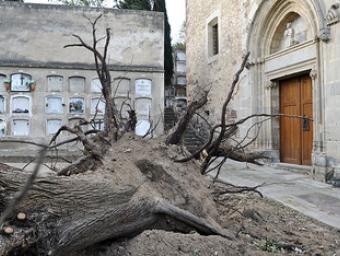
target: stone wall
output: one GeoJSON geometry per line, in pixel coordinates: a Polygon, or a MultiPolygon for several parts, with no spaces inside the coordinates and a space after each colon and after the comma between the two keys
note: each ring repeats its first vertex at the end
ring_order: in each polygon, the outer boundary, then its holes
{"type": "MultiPolygon", "coordinates": [[[[98,24],[98,37],[103,36],[107,27],[111,29],[112,37],[108,52],[110,69],[113,82],[113,90],[118,108],[122,106],[122,114],[126,116],[126,103],[130,104],[136,111],[139,121],[152,119],[155,123],[163,119],[162,115],[164,106],[163,29],[163,14],[152,12],[88,8],[0,2],[0,118],[1,138],[15,140],[32,140],[45,143],[53,136],[53,125],[73,125],[79,118],[92,119],[95,115],[98,122],[98,129],[104,129],[100,123],[103,119],[102,106],[94,103],[102,98],[100,90],[96,89],[98,82],[92,54],[83,48],[62,48],[65,44],[78,42],[71,34],[78,34],[92,45],[91,28],[86,17],[93,19],[103,12],[103,17],[98,24]],[[23,79],[23,75],[28,74],[36,84],[35,90],[13,91],[13,74],[18,74],[19,79],[23,79]],[[5,79],[12,79],[12,88],[8,90],[3,83],[5,79]],[[19,109],[24,100],[29,102],[26,112],[19,109]],[[150,92],[141,91],[137,88],[142,82],[150,92]],[[27,132],[17,131],[24,128],[23,121],[28,125],[27,132]],[[83,109],[78,109],[74,106],[80,101],[83,109]],[[59,85],[53,85],[54,81],[59,85]]],[[[33,147],[12,143],[2,143],[0,149],[2,157],[11,157],[15,155],[22,157],[34,154],[33,147]]],[[[163,133],[163,125],[161,121],[155,132],[157,136],[163,133]]],[[[73,146],[63,150],[77,150],[73,146]]],[[[103,39],[98,49],[103,49],[103,39]]]]}
{"type": "MultiPolygon", "coordinates": [[[[251,54],[249,68],[242,75],[227,117],[231,121],[241,118],[252,113],[277,113],[279,104],[278,97],[279,80],[305,72],[310,72],[313,82],[314,141],[313,158],[313,172],[320,176],[336,168],[340,160],[340,131],[339,127],[340,105],[340,74],[337,70],[339,60],[340,38],[340,2],[329,0],[313,0],[309,1],[287,0],[282,1],[276,0],[270,1],[258,0],[254,1],[246,0],[239,1],[207,0],[187,0],[187,43],[188,83],[189,99],[193,91],[199,88],[212,88],[207,106],[212,122],[220,119],[221,105],[226,96],[234,75],[240,64],[242,56],[249,50],[251,54]],[[273,54],[271,49],[273,40],[278,40],[277,33],[281,33],[279,27],[286,17],[285,13],[295,13],[301,16],[307,24],[308,34],[304,42],[273,54]],[[209,56],[209,23],[217,19],[219,32],[219,53],[214,56],[209,56]]],[[[275,161],[279,161],[280,156],[279,147],[279,123],[273,119],[262,126],[259,138],[254,145],[254,149],[269,151],[275,161]]],[[[251,122],[242,128],[238,135],[241,139],[251,122]]]]}

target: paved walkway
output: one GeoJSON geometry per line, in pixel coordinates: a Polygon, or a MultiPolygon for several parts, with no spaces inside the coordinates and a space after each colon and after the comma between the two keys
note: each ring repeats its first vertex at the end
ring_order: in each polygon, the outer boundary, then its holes
{"type": "Polygon", "coordinates": [[[307,175],[295,173],[290,171],[277,169],[269,167],[260,167],[252,165],[248,165],[248,169],[246,164],[228,161],[223,167],[220,177],[221,180],[239,186],[256,186],[264,183],[268,185],[258,189],[266,197],[275,200],[304,214],[336,228],[340,230],[340,188],[335,188],[324,183],[315,181],[307,175]]]}

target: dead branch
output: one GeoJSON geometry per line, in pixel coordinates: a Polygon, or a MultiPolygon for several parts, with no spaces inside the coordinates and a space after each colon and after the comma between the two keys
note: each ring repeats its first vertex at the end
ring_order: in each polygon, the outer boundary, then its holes
{"type": "MultiPolygon", "coordinates": [[[[203,167],[201,172],[204,173],[208,167],[212,156],[216,155],[217,151],[218,151],[222,141],[225,137],[228,130],[228,128],[227,124],[226,123],[226,119],[227,107],[230,102],[232,99],[234,92],[239,80],[241,74],[245,68],[249,57],[251,53],[248,52],[245,57],[244,57],[240,68],[237,72],[233,81],[230,89],[226,99],[222,107],[221,122],[221,129],[218,136],[207,149],[208,155],[205,160],[202,166],[204,166],[203,167]]],[[[238,126],[233,124],[233,125],[228,126],[232,126],[236,127],[238,126]]]]}
{"type": "Polygon", "coordinates": [[[173,145],[177,144],[181,141],[183,134],[187,128],[189,123],[194,115],[195,115],[196,111],[203,107],[208,101],[208,97],[209,91],[205,91],[204,90],[203,95],[189,104],[188,108],[185,114],[181,118],[177,124],[173,132],[167,137],[166,142],[167,145],[171,144],[173,145]]]}
{"type": "Polygon", "coordinates": [[[230,183],[219,180],[215,182],[222,184],[223,186],[224,184],[223,188],[218,189],[221,191],[217,191],[213,192],[213,195],[216,196],[222,196],[228,194],[239,194],[247,192],[253,192],[257,194],[261,197],[263,198],[264,197],[263,194],[257,189],[264,187],[268,185],[265,183],[252,187],[241,186],[237,186],[230,183]],[[225,186],[231,187],[233,189],[226,189],[225,186]]]}
{"type": "Polygon", "coordinates": [[[79,35],[72,35],[80,42],[78,43],[65,45],[64,48],[77,47],[82,47],[92,52],[94,57],[97,74],[102,86],[102,93],[105,99],[106,105],[105,103],[104,129],[105,135],[114,141],[117,141],[119,136],[119,119],[116,114],[114,102],[112,95],[111,78],[110,72],[107,65],[107,55],[108,49],[110,42],[111,36],[109,27],[106,30],[106,38],[104,50],[102,55],[97,49],[97,41],[96,26],[98,22],[102,16],[102,14],[96,18],[94,22],[90,22],[92,26],[92,40],[93,38],[92,46],[84,41],[79,35]]]}

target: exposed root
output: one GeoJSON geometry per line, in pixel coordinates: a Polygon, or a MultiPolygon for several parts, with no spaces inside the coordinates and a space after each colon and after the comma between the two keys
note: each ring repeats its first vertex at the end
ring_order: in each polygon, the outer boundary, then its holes
{"type": "MultiPolygon", "coordinates": [[[[143,187],[125,186],[117,186],[104,176],[95,178],[89,174],[85,176],[78,175],[67,177],[50,176],[37,178],[33,186],[23,201],[15,207],[14,214],[10,216],[6,224],[14,229],[14,233],[9,235],[9,239],[4,238],[7,242],[0,246],[0,252],[5,252],[1,255],[9,255],[14,252],[24,253],[18,249],[32,250],[32,246],[38,245],[40,251],[50,255],[67,255],[71,252],[78,251],[103,241],[134,236],[151,227],[157,227],[157,223],[165,218],[173,219],[204,235],[219,235],[229,239],[234,239],[233,235],[222,229],[218,224],[199,217],[168,202],[151,196],[146,196],[143,187]],[[20,221],[17,218],[19,213],[24,213],[27,217],[20,221]],[[25,245],[26,240],[33,241],[29,244],[25,245]],[[20,236],[25,233],[24,239],[20,236]]],[[[27,175],[14,168],[10,168],[5,165],[0,165],[0,187],[4,192],[0,197],[0,213],[9,200],[20,188],[27,178],[27,175]]]]}

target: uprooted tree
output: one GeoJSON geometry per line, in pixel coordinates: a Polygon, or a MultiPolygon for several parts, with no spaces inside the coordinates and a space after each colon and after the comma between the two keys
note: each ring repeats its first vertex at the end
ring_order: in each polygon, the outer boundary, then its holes
{"type": "Polygon", "coordinates": [[[136,118],[132,108],[128,120],[122,119],[113,97],[110,72],[107,62],[107,55],[111,38],[110,30],[106,29],[105,37],[98,37],[96,27],[100,16],[91,22],[93,42],[85,42],[79,35],[74,35],[76,43],[64,46],[65,48],[82,47],[93,53],[97,73],[102,85],[102,94],[106,104],[104,120],[105,128],[102,132],[94,128],[85,132],[83,127],[93,124],[94,120],[84,120],[74,127],[62,126],[48,145],[29,142],[41,148],[32,174],[27,174],[21,170],[0,164],[0,210],[1,214],[0,255],[70,255],[83,250],[104,241],[113,241],[119,238],[131,237],[149,228],[155,228],[185,232],[195,230],[203,235],[218,235],[234,240],[234,236],[220,226],[215,220],[216,210],[205,182],[199,175],[195,164],[183,164],[203,153],[205,157],[201,167],[201,173],[205,174],[216,167],[209,168],[219,156],[223,156],[223,163],[229,157],[237,160],[254,162],[264,156],[245,152],[245,148],[253,141],[241,141],[235,144],[223,143],[231,139],[239,125],[254,117],[272,116],[264,115],[252,115],[232,124],[227,124],[225,117],[227,107],[231,100],[240,75],[246,65],[249,54],[245,56],[241,67],[236,76],[222,109],[221,123],[211,128],[209,140],[195,153],[184,159],[177,159],[181,154],[181,147],[165,145],[170,144],[178,145],[193,116],[207,101],[207,93],[203,93],[203,97],[191,103],[185,115],[181,118],[176,127],[163,143],[158,139],[153,141],[134,138],[130,131],[134,130],[136,118]],[[45,177],[38,177],[38,172],[47,152],[74,141],[79,141],[84,149],[84,156],[52,175],[45,177]],[[74,137],[65,141],[58,142],[58,138],[62,132],[71,133],[74,137]],[[103,53],[98,50],[98,43],[105,38],[103,53]]]}

